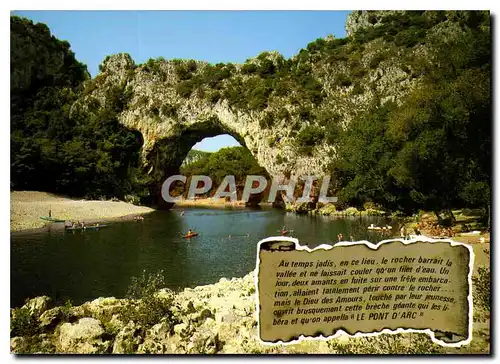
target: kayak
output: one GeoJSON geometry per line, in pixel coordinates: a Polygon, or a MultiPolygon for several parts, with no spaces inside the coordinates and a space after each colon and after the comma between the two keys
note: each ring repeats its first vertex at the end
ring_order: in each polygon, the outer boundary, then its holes
{"type": "Polygon", "coordinates": [[[66,230],[74,230],[72,231],[79,230],[88,230],[97,229],[109,226],[107,225],[101,225],[97,226],[93,225],[92,226],[78,227],[66,227],[66,230]]]}
{"type": "Polygon", "coordinates": [[[59,219],[51,217],[43,216],[41,216],[40,219],[49,221],[54,222],[65,222],[65,220],[63,219],[59,219]]]}
{"type": "Polygon", "coordinates": [[[183,236],[183,238],[189,238],[194,237],[198,235],[198,233],[194,233],[190,234],[183,236]]]}

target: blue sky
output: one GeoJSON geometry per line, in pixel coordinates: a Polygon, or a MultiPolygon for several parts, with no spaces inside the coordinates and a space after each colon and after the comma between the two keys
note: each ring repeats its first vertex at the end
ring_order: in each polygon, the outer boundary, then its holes
{"type": "MultiPolygon", "coordinates": [[[[166,59],[179,58],[202,60],[212,63],[225,62],[243,63],[247,59],[255,56],[264,51],[276,50],[288,59],[311,41],[332,34],[338,38],[345,37],[345,23],[348,11],[13,11],[15,15],[24,16],[34,21],[47,24],[53,34],[59,39],[68,41],[78,60],[86,64],[93,77],[98,73],[98,65],[107,55],[122,52],[129,53],[137,64],[143,63],[150,58],[162,57],[166,59]]],[[[200,150],[215,151],[222,147],[239,144],[231,137],[226,135],[206,139],[193,147],[200,150]]]]}

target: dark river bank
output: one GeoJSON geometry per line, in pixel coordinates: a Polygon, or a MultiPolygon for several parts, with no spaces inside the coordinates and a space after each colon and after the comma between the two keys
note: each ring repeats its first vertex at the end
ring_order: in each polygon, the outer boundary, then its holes
{"type": "Polygon", "coordinates": [[[351,236],[356,240],[368,240],[375,243],[390,236],[366,229],[370,224],[391,225],[393,235],[398,235],[398,223],[389,219],[377,217],[330,218],[317,216],[299,215],[275,209],[211,209],[189,208],[181,210],[161,211],[146,215],[143,222],[124,221],[111,223],[108,227],[98,230],[67,232],[63,230],[47,232],[20,232],[11,234],[11,307],[21,306],[26,298],[46,294],[62,304],[69,298],[75,305],[102,296],[124,297],[132,277],[140,275],[143,270],[151,272],[163,270],[169,289],[179,289],[217,282],[222,277],[241,277],[255,269],[257,242],[265,237],[280,235],[282,225],[293,231],[288,235],[298,238],[301,244],[313,247],[326,243],[331,244],[335,243],[340,232],[347,241],[351,236]],[[198,232],[199,236],[189,239],[182,237],[189,228],[198,232]]]}

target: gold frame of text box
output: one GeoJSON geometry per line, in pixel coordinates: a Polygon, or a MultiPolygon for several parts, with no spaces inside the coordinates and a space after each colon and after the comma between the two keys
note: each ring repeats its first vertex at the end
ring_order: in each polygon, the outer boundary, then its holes
{"type": "Polygon", "coordinates": [[[391,239],[383,240],[376,244],[370,242],[365,240],[353,242],[345,241],[331,245],[327,244],[323,244],[311,249],[307,245],[301,246],[298,239],[284,236],[272,236],[259,241],[257,245],[256,266],[254,278],[255,290],[258,339],[261,344],[270,346],[295,344],[305,340],[328,340],[342,336],[348,336],[349,338],[368,337],[377,336],[383,334],[416,333],[424,333],[430,336],[431,340],[435,343],[444,347],[458,347],[469,344],[472,340],[473,322],[472,276],[474,264],[474,252],[471,245],[454,241],[451,239],[435,239],[420,235],[417,237],[413,237],[409,240],[397,239],[391,239]],[[454,343],[447,343],[435,337],[435,333],[430,329],[421,330],[409,328],[399,328],[395,330],[385,328],[381,331],[366,333],[358,332],[353,335],[350,335],[341,329],[337,330],[334,334],[326,337],[322,335],[313,337],[301,335],[298,339],[286,342],[280,340],[276,342],[263,341],[260,336],[260,300],[258,280],[260,263],[260,259],[259,255],[261,246],[264,243],[273,241],[280,242],[286,241],[294,243],[296,251],[304,251],[311,252],[322,249],[329,250],[341,246],[364,245],[376,251],[382,244],[393,242],[401,242],[406,245],[421,242],[427,242],[431,243],[438,242],[448,242],[452,246],[465,246],[469,251],[469,268],[468,277],[469,293],[467,298],[469,307],[468,328],[468,335],[467,339],[454,343]]]}

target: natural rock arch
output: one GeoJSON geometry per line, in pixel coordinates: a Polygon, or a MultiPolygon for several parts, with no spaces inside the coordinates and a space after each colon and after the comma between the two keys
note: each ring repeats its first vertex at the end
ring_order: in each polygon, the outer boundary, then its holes
{"type": "MultiPolygon", "coordinates": [[[[337,128],[347,129],[350,122],[373,107],[391,101],[397,103],[410,92],[419,80],[408,67],[401,67],[399,58],[381,54],[380,40],[376,39],[363,46],[361,61],[357,67],[363,70],[365,76],[355,72],[346,60],[331,61],[329,57],[314,54],[314,47],[302,57],[298,55],[287,61],[277,52],[265,52],[243,64],[212,65],[192,60],[152,60],[137,66],[128,54],[117,54],[107,57],[100,66],[100,73],[86,84],[85,90],[75,106],[98,108],[109,104],[109,98],[119,99],[119,122],[126,127],[139,132],[144,142],[141,151],[141,164],[154,181],[153,194],[157,197],[165,178],[176,172],[185,155],[197,140],[223,133],[230,134],[250,151],[260,166],[266,169],[271,178],[279,181],[312,175],[320,179],[331,172],[331,166],[336,157],[335,132],[327,134],[337,128]],[[296,69],[286,77],[274,72],[287,62],[296,69]],[[273,82],[280,84],[281,92],[266,83],[270,74],[276,77],[273,82]],[[376,55],[385,59],[378,63],[372,61],[376,55]],[[221,69],[226,72],[226,76],[220,76],[221,69]],[[319,57],[315,62],[311,56],[319,57]],[[301,68],[304,62],[306,72],[301,68]]],[[[365,15],[356,13],[348,22],[352,28],[371,26],[373,22],[365,21],[365,15]]],[[[331,43],[331,47],[346,47],[346,51],[353,47],[331,43]]],[[[327,37],[322,43],[336,42],[333,37],[327,37]]]]}
{"type": "Polygon", "coordinates": [[[147,162],[150,166],[149,173],[153,178],[155,182],[152,191],[153,204],[159,207],[169,207],[173,204],[165,203],[161,197],[161,188],[162,184],[168,177],[179,173],[181,165],[188,153],[196,143],[207,137],[212,137],[223,134],[230,134],[243,146],[245,146],[245,142],[239,135],[228,130],[216,120],[208,118],[208,120],[194,124],[171,136],[160,139],[154,145],[149,153],[145,156],[147,162]]]}

